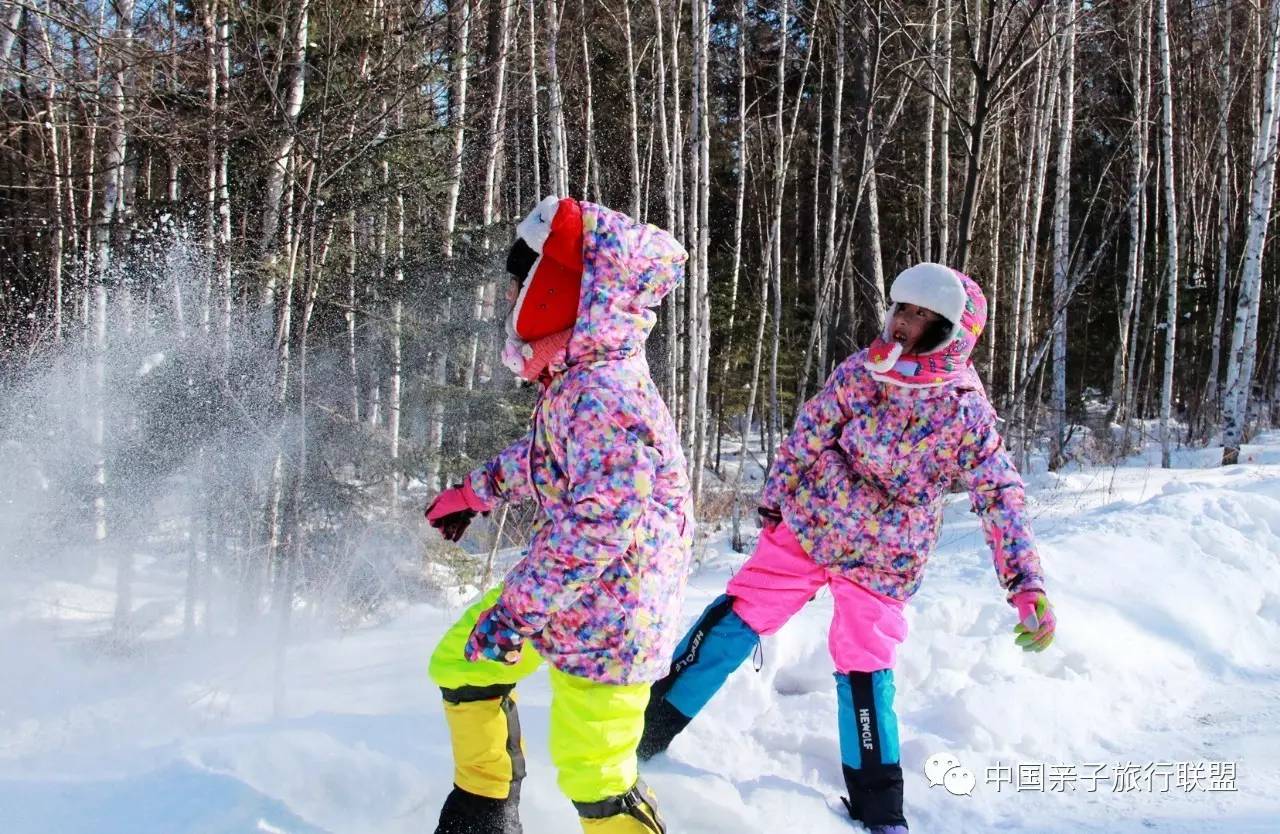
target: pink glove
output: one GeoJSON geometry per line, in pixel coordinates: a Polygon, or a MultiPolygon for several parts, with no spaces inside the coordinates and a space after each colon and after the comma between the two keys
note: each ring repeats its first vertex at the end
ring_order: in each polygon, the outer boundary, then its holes
{"type": "Polygon", "coordinates": [[[439,530],[446,540],[456,542],[461,538],[476,513],[487,512],[492,508],[472,490],[469,475],[463,483],[445,490],[438,495],[425,511],[425,515],[431,526],[439,530]]]}
{"type": "Polygon", "coordinates": [[[532,631],[520,623],[518,619],[499,604],[481,613],[463,650],[467,661],[495,660],[510,666],[520,662],[522,642],[532,631]]]}
{"type": "Polygon", "coordinates": [[[1027,651],[1041,652],[1052,643],[1056,626],[1056,620],[1052,607],[1043,591],[1029,590],[1014,594],[1011,601],[1017,610],[1020,622],[1014,627],[1015,643],[1027,651]]]}

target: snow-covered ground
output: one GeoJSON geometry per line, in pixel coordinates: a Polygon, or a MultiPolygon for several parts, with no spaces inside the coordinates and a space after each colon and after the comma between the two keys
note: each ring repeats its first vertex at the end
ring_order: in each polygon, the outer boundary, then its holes
{"type": "MultiPolygon", "coordinates": [[[[977,524],[963,495],[955,496],[923,589],[908,610],[911,634],[901,652],[898,683],[907,811],[914,832],[1280,832],[1280,436],[1270,435],[1246,450],[1244,466],[1212,469],[1217,450],[1182,453],[1174,470],[1162,471],[1150,455],[1119,466],[1033,474],[1033,512],[1060,624],[1057,642],[1043,655],[1025,655],[1012,643],[1013,614],[1002,601],[977,524]],[[949,753],[976,778],[971,795],[954,795],[926,778],[925,761],[949,753]]],[[[283,711],[274,711],[271,641],[179,640],[176,613],[155,602],[158,625],[126,655],[104,650],[115,581],[109,564],[88,580],[29,582],[0,579],[0,833],[9,834],[260,832],[429,832],[450,782],[451,764],[437,693],[425,677],[426,655],[458,610],[412,607],[384,626],[306,639],[289,649],[283,711]]],[[[827,807],[841,786],[832,675],[825,642],[831,599],[823,594],[763,647],[763,667],[741,669],[673,747],[645,768],[673,834],[700,832],[844,832],[857,830],[827,807]]],[[[544,672],[522,685],[520,707],[529,764],[522,809],[527,834],[576,832],[576,815],[557,791],[545,744],[549,692],[544,672]]],[[[718,593],[741,560],[715,535],[690,585],[685,615],[689,621],[718,593]]],[[[173,577],[142,564],[136,605],[180,596],[173,577]]]]}

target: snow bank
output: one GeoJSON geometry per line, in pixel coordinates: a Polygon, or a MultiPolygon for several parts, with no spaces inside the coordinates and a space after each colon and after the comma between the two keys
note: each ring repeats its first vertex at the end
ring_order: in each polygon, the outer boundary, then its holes
{"type": "MultiPolygon", "coordinates": [[[[1280,443],[1270,438],[1243,467],[1162,471],[1142,464],[1035,476],[1032,510],[1061,626],[1057,643],[1044,655],[1024,655],[1012,642],[1013,615],[997,587],[975,517],[957,495],[921,593],[908,609],[911,634],[901,652],[898,682],[908,816],[915,832],[1280,831],[1280,443]],[[972,796],[954,796],[925,779],[924,760],[945,751],[977,778],[972,796]],[[1076,784],[1032,788],[1026,780],[1054,765],[1077,774],[1076,784]],[[1131,764],[1145,770],[1130,791],[1114,779],[1131,764]],[[1215,769],[1234,765],[1234,786],[1215,769]]],[[[416,606],[386,626],[310,640],[290,649],[283,714],[272,711],[273,667],[267,642],[153,640],[128,658],[101,654],[93,626],[110,613],[109,573],[45,589],[40,604],[6,595],[0,620],[0,832],[419,832],[430,829],[450,783],[451,759],[437,697],[424,673],[432,643],[459,611],[416,606]]],[[[832,671],[825,644],[831,599],[823,593],[777,635],[764,641],[760,671],[744,665],[670,751],[645,767],[672,832],[856,831],[827,807],[841,789],[832,671]]],[[[522,685],[520,706],[529,764],[522,809],[527,834],[577,831],[573,808],[558,794],[546,749],[548,686],[542,673],[522,685]]],[[[685,615],[689,622],[716,596],[742,558],[720,543],[691,583],[685,615]]]]}

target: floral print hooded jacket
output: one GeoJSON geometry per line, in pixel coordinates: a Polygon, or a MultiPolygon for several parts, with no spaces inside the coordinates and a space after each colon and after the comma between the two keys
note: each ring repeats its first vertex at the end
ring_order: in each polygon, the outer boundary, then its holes
{"type": "Polygon", "coordinates": [[[691,560],[693,517],[686,463],[675,425],[649,373],[643,345],[657,318],[652,308],[681,281],[687,253],[670,234],[599,205],[583,202],[583,272],[577,321],[563,359],[553,362],[528,434],[471,474],[472,489],[489,503],[535,499],[542,510],[526,554],[506,576],[499,604],[529,627],[533,648],[560,671],[604,683],[623,684],[654,681],[666,673],[677,637],[685,583],[691,560]]]}
{"type": "Polygon", "coordinates": [[[986,318],[986,302],[978,285],[958,272],[969,300],[962,324],[944,349],[950,366],[965,370],[941,385],[909,385],[870,371],[865,349],[838,366],[821,392],[804,405],[789,436],[779,449],[765,486],[762,504],[779,512],[816,564],[827,565],[873,592],[905,601],[918,590],[925,565],[941,530],[943,504],[953,481],[958,480],[967,490],[991,551],[998,580],[1009,596],[1023,590],[1043,589],[1043,578],[1025,507],[1024,487],[997,431],[995,413],[969,360],[986,318]]]}

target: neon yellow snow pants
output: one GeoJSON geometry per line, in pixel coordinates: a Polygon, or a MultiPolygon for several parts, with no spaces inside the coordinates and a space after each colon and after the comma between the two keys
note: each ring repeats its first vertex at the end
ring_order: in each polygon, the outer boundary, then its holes
{"type": "MultiPolygon", "coordinates": [[[[493,605],[502,591],[499,585],[470,607],[443,636],[430,659],[429,676],[442,689],[453,748],[456,786],[481,796],[505,800],[524,774],[523,750],[514,703],[514,685],[537,669],[543,661],[527,643],[517,664],[510,665],[490,660],[471,662],[464,657],[464,647],[479,615],[493,605]]],[[[642,734],[650,684],[610,685],[572,676],[550,667],[551,693],[549,753],[557,769],[559,788],[574,803],[593,803],[627,794],[638,782],[637,746],[642,734]]]]}

